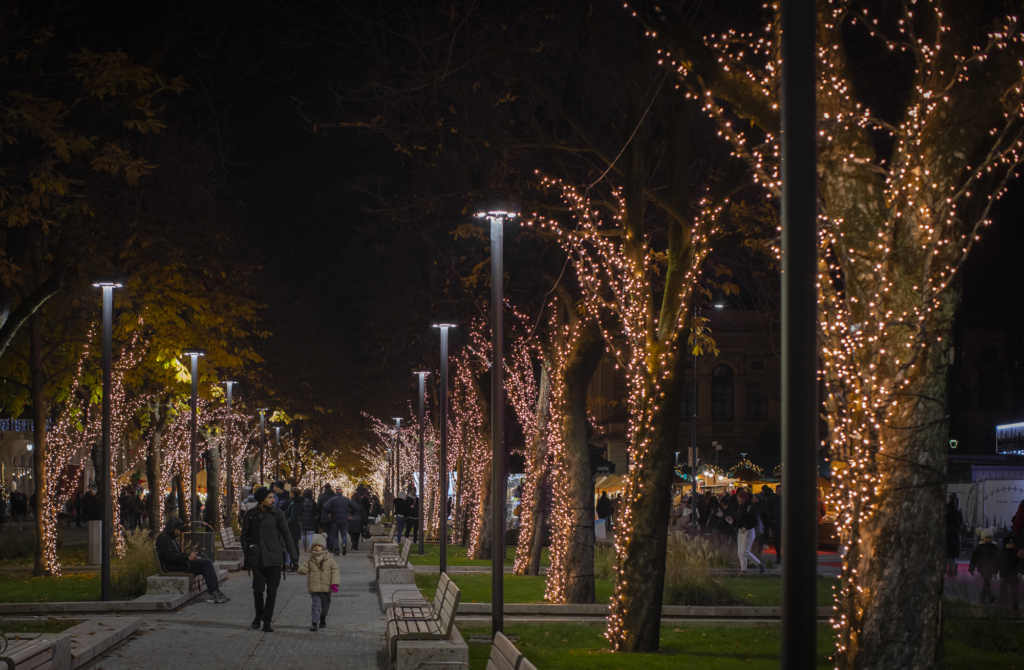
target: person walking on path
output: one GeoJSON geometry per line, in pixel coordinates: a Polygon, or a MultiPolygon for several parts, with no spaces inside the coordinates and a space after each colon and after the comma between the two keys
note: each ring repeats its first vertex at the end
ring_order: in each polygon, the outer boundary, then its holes
{"type": "Polygon", "coordinates": [[[994,542],[994,535],[992,529],[983,529],[980,531],[979,544],[971,554],[968,570],[972,576],[977,568],[982,579],[982,588],[980,600],[983,604],[992,604],[995,600],[991,586],[991,580],[999,560],[1000,549],[994,542]]]}
{"type": "MultiPolygon", "coordinates": [[[[296,547],[298,547],[300,538],[302,533],[301,529],[302,499],[297,494],[290,497],[288,505],[285,510],[285,515],[291,535],[296,547]]],[[[296,552],[294,558],[297,562],[299,556],[296,552]]],[[[287,556],[286,563],[290,563],[287,556]]]]}
{"type": "Polygon", "coordinates": [[[758,533],[759,520],[753,505],[748,498],[746,491],[742,491],[737,497],[737,549],[741,573],[746,573],[749,561],[753,561],[757,565],[759,572],[764,573],[764,566],[750,551],[752,544],[758,533]]]}
{"type": "Polygon", "coordinates": [[[1022,560],[1018,553],[1015,535],[1007,534],[1003,540],[1003,547],[1000,552],[998,559],[997,567],[1000,578],[999,606],[1009,606],[1014,610],[1019,610],[1018,598],[1019,584],[1019,571],[1022,564],[1022,560]]]}
{"type": "Polygon", "coordinates": [[[177,539],[181,527],[185,525],[184,521],[177,517],[172,517],[167,523],[163,531],[157,537],[155,545],[161,564],[161,570],[187,572],[193,575],[202,575],[206,582],[209,598],[208,602],[217,604],[224,603],[230,600],[219,588],[219,581],[216,567],[212,560],[200,556],[195,552],[188,554],[184,553],[177,539]]]}
{"type": "Polygon", "coordinates": [[[406,517],[405,537],[408,538],[411,530],[413,538],[413,542],[418,542],[419,516],[419,500],[416,496],[414,487],[410,486],[405,499],[407,516],[406,517]]]}
{"type": "Polygon", "coordinates": [[[946,575],[956,577],[958,573],[957,559],[960,557],[962,540],[961,531],[963,524],[963,515],[960,509],[958,494],[950,492],[946,512],[946,547],[947,551],[946,558],[947,568],[946,575]]]}
{"type": "Polygon", "coordinates": [[[600,520],[605,521],[606,529],[609,525],[609,518],[612,514],[613,506],[612,502],[608,497],[607,491],[603,491],[596,505],[596,512],[600,520]]]}
{"type": "Polygon", "coordinates": [[[312,489],[305,489],[301,500],[300,526],[303,542],[303,549],[308,550],[311,548],[312,537],[317,531],[319,517],[317,503],[312,499],[312,489]]]}
{"type": "MultiPolygon", "coordinates": [[[[283,512],[274,506],[273,497],[268,489],[261,487],[253,493],[258,504],[244,516],[241,532],[242,545],[245,549],[245,561],[253,576],[253,588],[255,616],[250,628],[259,630],[261,622],[263,632],[274,632],[271,626],[276,600],[276,595],[282,576],[285,555],[299,556],[283,512]]],[[[293,559],[291,566],[293,570],[297,568],[297,559],[293,559]]]]}
{"type": "Polygon", "coordinates": [[[408,514],[407,503],[405,498],[401,497],[396,497],[393,502],[395,517],[396,532],[395,534],[396,540],[400,542],[400,539],[406,527],[406,521],[408,514]]]}
{"type": "MultiPolygon", "coordinates": [[[[329,500],[334,497],[335,493],[331,485],[329,484],[325,484],[323,490],[316,499],[317,511],[317,517],[322,519],[322,512],[324,504],[329,500]]],[[[330,531],[330,524],[329,523],[325,526],[321,524],[321,532],[327,535],[330,531]]],[[[331,548],[330,539],[328,535],[328,548],[331,548]]]]}
{"type": "Polygon", "coordinates": [[[363,530],[365,518],[363,505],[357,504],[348,500],[348,508],[350,516],[348,522],[348,530],[351,538],[353,551],[357,551],[359,543],[360,536],[363,530]]]}
{"type": "Polygon", "coordinates": [[[340,533],[341,540],[341,555],[347,555],[348,539],[346,534],[349,529],[350,520],[349,516],[357,507],[344,495],[341,488],[336,491],[336,495],[324,504],[323,513],[330,519],[330,544],[333,544],[333,555],[339,555],[338,537],[340,533]]]}
{"type": "Polygon", "coordinates": [[[326,618],[329,612],[332,593],[337,593],[340,585],[340,570],[332,555],[327,551],[325,538],[318,534],[312,537],[311,555],[307,561],[297,569],[298,574],[307,575],[307,586],[312,602],[311,622],[310,631],[316,632],[320,628],[326,628],[326,618]]]}
{"type": "Polygon", "coordinates": [[[765,516],[768,522],[768,527],[771,531],[772,535],[773,544],[776,554],[776,567],[781,567],[782,555],[781,529],[782,517],[782,503],[781,496],[767,485],[762,486],[762,493],[764,497],[764,510],[765,516]]]}

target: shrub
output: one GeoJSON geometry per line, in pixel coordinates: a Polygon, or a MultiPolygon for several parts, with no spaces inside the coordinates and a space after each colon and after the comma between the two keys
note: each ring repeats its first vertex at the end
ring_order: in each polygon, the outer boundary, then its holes
{"type": "Polygon", "coordinates": [[[111,575],[111,594],[117,598],[133,598],[145,594],[148,577],[158,573],[159,569],[154,552],[154,543],[147,530],[137,529],[127,533],[125,538],[126,546],[125,556],[119,560],[116,572],[111,575]]]}
{"type": "Polygon", "coordinates": [[[711,569],[725,567],[725,559],[717,547],[704,538],[690,536],[683,533],[670,533],[667,544],[664,605],[707,606],[729,603],[733,597],[718,578],[711,573],[711,569]]]}
{"type": "MultiPolygon", "coordinates": [[[[954,581],[947,582],[949,595],[945,600],[943,606],[943,620],[946,639],[959,641],[971,647],[1007,653],[1019,653],[1024,651],[1024,644],[1021,640],[1021,619],[1013,612],[1006,608],[984,604],[972,604],[971,596],[977,597],[981,589],[954,581]]],[[[998,592],[999,585],[997,577],[992,580],[998,592]]]]}
{"type": "Polygon", "coordinates": [[[15,523],[7,523],[0,527],[0,560],[21,558],[33,555],[35,544],[35,533],[31,530],[19,531],[15,523]]]}

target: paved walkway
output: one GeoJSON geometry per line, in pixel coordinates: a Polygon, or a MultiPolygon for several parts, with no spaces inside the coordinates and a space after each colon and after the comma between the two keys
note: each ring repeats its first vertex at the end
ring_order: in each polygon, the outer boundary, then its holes
{"type": "Polygon", "coordinates": [[[244,571],[234,573],[221,587],[232,600],[225,604],[211,604],[198,600],[176,612],[145,615],[139,633],[86,666],[90,670],[181,670],[185,668],[200,670],[284,670],[290,668],[309,670],[329,669],[368,670],[390,667],[384,645],[384,623],[377,597],[370,585],[374,577],[367,551],[351,552],[337,559],[342,577],[339,592],[333,596],[327,629],[310,632],[310,603],[305,576],[289,574],[279,588],[272,633],[250,630],[254,612],[250,579],[244,571]]]}

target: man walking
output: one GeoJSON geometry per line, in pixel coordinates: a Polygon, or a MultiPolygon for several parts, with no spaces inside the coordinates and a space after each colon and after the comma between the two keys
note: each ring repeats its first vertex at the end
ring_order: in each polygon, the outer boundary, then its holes
{"type": "Polygon", "coordinates": [[[241,535],[242,545],[245,549],[245,560],[253,575],[253,588],[255,616],[250,628],[259,631],[261,622],[263,633],[274,632],[271,626],[276,600],[276,593],[282,577],[285,553],[293,557],[291,567],[293,571],[297,568],[298,551],[296,547],[283,512],[274,506],[274,501],[268,488],[262,487],[253,492],[258,506],[247,512],[243,520],[241,535]]]}
{"type": "Polygon", "coordinates": [[[773,538],[773,543],[776,553],[776,567],[781,567],[782,555],[781,529],[782,513],[782,503],[780,495],[776,493],[768,486],[764,485],[762,489],[764,500],[763,506],[764,514],[770,526],[773,538]]]}
{"type": "Polygon", "coordinates": [[[326,515],[330,521],[330,541],[333,545],[333,554],[338,555],[338,546],[337,539],[339,532],[341,537],[341,555],[347,555],[348,539],[347,534],[352,503],[348,498],[343,495],[343,490],[338,488],[334,497],[324,503],[322,519],[326,515]]]}

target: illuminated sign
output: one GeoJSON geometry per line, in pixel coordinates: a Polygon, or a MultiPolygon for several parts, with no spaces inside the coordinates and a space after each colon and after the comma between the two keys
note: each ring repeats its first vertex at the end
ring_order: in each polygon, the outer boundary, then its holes
{"type": "Polygon", "coordinates": [[[1007,453],[1020,454],[1024,453],[1024,422],[996,426],[996,453],[1000,454],[1007,453]]]}

